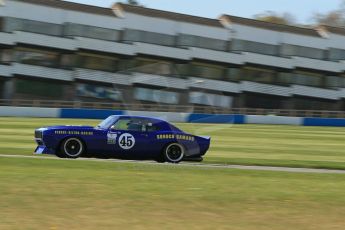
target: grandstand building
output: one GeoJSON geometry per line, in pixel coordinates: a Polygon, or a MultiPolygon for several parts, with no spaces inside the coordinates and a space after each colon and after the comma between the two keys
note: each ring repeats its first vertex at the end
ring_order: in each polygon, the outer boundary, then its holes
{"type": "Polygon", "coordinates": [[[313,109],[328,110],[345,110],[345,29],[322,26],[315,28],[305,28],[275,24],[223,14],[217,20],[117,3],[110,8],[104,8],[56,0],[0,0],[0,99],[30,99],[96,101],[130,103],[156,103],[176,105],[195,105],[225,108],[253,108],[309,110],[313,109]]]}

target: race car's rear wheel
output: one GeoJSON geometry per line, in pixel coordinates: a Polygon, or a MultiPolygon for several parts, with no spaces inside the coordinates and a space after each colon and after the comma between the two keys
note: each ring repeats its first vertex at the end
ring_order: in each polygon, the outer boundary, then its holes
{"type": "Polygon", "coordinates": [[[62,143],[60,147],[60,154],[58,154],[62,157],[71,158],[77,158],[81,156],[83,154],[84,150],[84,146],[81,140],[77,138],[66,138],[62,143]]]}
{"type": "Polygon", "coordinates": [[[181,144],[177,143],[170,143],[164,150],[164,157],[167,162],[174,163],[179,163],[183,158],[185,153],[185,149],[181,144]]]}

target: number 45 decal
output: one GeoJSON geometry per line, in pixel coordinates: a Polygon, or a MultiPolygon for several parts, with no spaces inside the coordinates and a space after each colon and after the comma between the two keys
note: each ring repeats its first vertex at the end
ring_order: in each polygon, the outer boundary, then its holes
{"type": "Polygon", "coordinates": [[[119,146],[123,149],[127,150],[132,148],[135,144],[135,139],[132,134],[127,133],[123,133],[122,136],[121,134],[118,140],[119,140],[119,146]]]}

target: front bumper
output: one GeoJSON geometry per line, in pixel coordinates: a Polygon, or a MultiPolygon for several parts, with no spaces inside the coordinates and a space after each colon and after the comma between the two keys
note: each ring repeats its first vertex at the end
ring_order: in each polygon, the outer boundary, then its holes
{"type": "Polygon", "coordinates": [[[34,154],[50,154],[54,155],[55,153],[55,151],[51,149],[46,147],[47,146],[42,145],[38,145],[40,146],[37,146],[34,152],[34,154]]]}

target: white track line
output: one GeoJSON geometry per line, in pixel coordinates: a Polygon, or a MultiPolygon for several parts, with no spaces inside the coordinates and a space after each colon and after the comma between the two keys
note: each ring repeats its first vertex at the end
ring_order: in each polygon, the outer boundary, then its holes
{"type": "Polygon", "coordinates": [[[284,172],[303,173],[312,173],[335,174],[345,174],[345,170],[322,169],[302,168],[279,167],[265,166],[255,166],[233,165],[217,164],[195,163],[183,162],[179,164],[174,164],[164,163],[164,164],[153,161],[145,161],[114,159],[107,159],[87,158],[69,159],[36,155],[31,156],[25,155],[18,155],[0,154],[0,158],[20,158],[43,159],[53,160],[84,161],[101,162],[124,163],[132,163],[148,165],[161,165],[173,167],[187,167],[208,168],[231,169],[249,170],[270,171],[284,172]]]}

